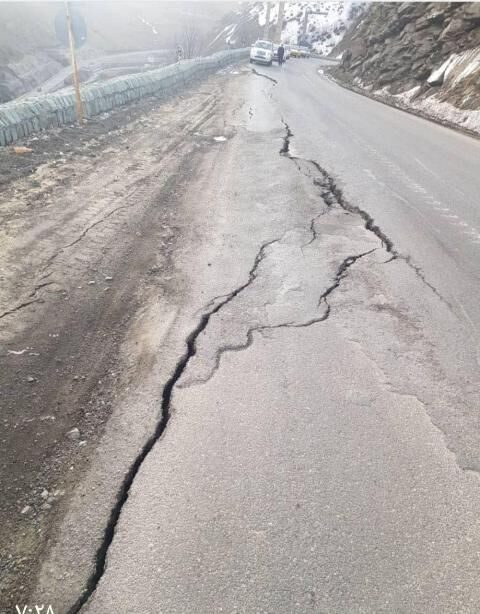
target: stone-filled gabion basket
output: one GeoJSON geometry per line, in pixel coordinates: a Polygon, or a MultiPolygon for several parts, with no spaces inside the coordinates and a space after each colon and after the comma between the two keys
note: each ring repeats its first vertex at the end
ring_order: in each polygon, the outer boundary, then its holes
{"type": "MultiPolygon", "coordinates": [[[[181,61],[177,63],[144,73],[123,76],[114,78],[98,83],[82,86],[82,98],[85,117],[89,118],[147,96],[171,93],[195,78],[201,78],[227,65],[247,57],[249,49],[237,49],[219,52],[210,56],[181,61]]],[[[34,96],[0,105],[0,146],[5,146],[34,133],[50,128],[72,123],[76,120],[75,96],[72,88],[67,88],[56,93],[34,96]]]]}

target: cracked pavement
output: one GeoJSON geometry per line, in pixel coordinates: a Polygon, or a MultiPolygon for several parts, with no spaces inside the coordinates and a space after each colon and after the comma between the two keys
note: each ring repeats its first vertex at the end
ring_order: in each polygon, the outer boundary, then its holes
{"type": "MultiPolygon", "coordinates": [[[[200,103],[201,128],[191,116],[184,137],[187,159],[196,148],[195,161],[184,175],[178,159],[164,170],[152,150],[152,182],[163,172],[177,177],[171,198],[187,222],[177,215],[178,240],[163,275],[173,277],[179,288],[153,286],[142,295],[119,351],[146,368],[132,373],[114,404],[108,424],[66,506],[39,570],[33,597],[69,614],[157,613],[428,612],[477,612],[479,603],[478,568],[480,561],[480,443],[477,341],[456,302],[466,278],[453,287],[451,266],[443,277],[424,254],[432,239],[426,232],[419,248],[399,221],[404,213],[389,214],[394,203],[360,167],[386,158],[386,152],[360,149],[366,127],[342,126],[352,111],[342,106],[352,100],[373,115],[378,104],[345,91],[317,76],[315,62],[291,61],[282,70],[240,71],[225,79],[213,102],[200,103]],[[147,344],[148,352],[127,354],[137,344],[147,344]],[[226,140],[214,144],[214,136],[222,134],[226,140]]],[[[379,114],[385,137],[390,130],[414,131],[421,151],[424,139],[455,147],[459,135],[387,108],[379,114]]],[[[398,150],[392,158],[401,170],[410,166],[398,150]]],[[[96,220],[71,244],[75,249],[96,225],[96,220]]],[[[462,144],[476,152],[477,143],[462,136],[462,144]]],[[[166,201],[160,189],[154,203],[166,201]]],[[[147,248],[156,254],[155,239],[147,248]]]]}
{"type": "MultiPolygon", "coordinates": [[[[277,152],[275,186],[257,218],[260,227],[278,215],[277,196],[289,201],[282,233],[262,243],[246,280],[209,306],[189,341],[190,353],[171,392],[168,426],[143,462],[123,508],[108,554],[106,568],[84,609],[87,613],[129,612],[140,606],[150,612],[308,612],[475,611],[478,600],[480,482],[475,472],[477,453],[468,440],[478,442],[478,430],[460,438],[462,409],[475,422],[474,408],[480,399],[473,385],[465,386],[474,372],[476,350],[452,309],[410,255],[405,255],[367,209],[348,199],[319,161],[299,155],[302,147],[274,92],[274,112],[264,121],[272,92],[263,92],[263,101],[250,83],[248,100],[255,113],[241,113],[232,150],[250,160],[260,148],[277,152]],[[465,371],[459,380],[457,366],[446,360],[452,330],[465,344],[465,371]],[[446,335],[440,344],[438,330],[446,335]]],[[[245,170],[228,174],[229,190],[240,194],[245,170]]],[[[261,166],[269,176],[268,161],[261,166]]]]}

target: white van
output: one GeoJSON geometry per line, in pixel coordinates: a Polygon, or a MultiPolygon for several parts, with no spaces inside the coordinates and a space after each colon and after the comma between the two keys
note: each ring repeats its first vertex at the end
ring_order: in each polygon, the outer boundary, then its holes
{"type": "Polygon", "coordinates": [[[265,64],[271,66],[273,61],[273,44],[271,41],[263,40],[258,40],[251,46],[250,57],[250,63],[258,63],[265,64]]]}

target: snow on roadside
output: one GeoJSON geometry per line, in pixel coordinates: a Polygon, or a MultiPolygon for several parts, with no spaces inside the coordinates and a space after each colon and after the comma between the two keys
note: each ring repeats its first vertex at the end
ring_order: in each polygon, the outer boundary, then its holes
{"type": "Polygon", "coordinates": [[[388,90],[388,86],[378,90],[374,90],[362,83],[360,79],[355,79],[355,86],[374,98],[397,107],[415,112],[434,120],[445,123],[480,134],[480,110],[462,110],[447,102],[439,100],[435,94],[429,96],[425,98],[416,97],[420,89],[419,85],[405,92],[394,95],[390,94],[388,90]]]}
{"type": "MultiPolygon", "coordinates": [[[[417,96],[422,86],[416,86],[409,90],[399,94],[394,95],[389,92],[388,86],[376,90],[370,85],[364,84],[358,76],[353,81],[354,90],[359,91],[372,98],[398,108],[416,113],[424,117],[459,128],[465,129],[480,135],[480,110],[470,110],[460,109],[447,102],[439,100],[436,94],[423,98],[417,96]]],[[[327,73],[324,76],[342,86],[346,84],[341,80],[337,80],[327,73]]]]}
{"type": "Polygon", "coordinates": [[[480,134],[480,110],[462,110],[447,102],[441,101],[434,95],[424,98],[412,99],[418,91],[419,86],[409,91],[393,97],[403,104],[403,105],[422,112],[436,119],[447,122],[480,134]]]}

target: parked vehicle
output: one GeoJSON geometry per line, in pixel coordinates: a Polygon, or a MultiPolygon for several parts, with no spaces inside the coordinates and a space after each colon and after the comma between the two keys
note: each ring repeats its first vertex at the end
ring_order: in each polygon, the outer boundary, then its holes
{"type": "Polygon", "coordinates": [[[305,46],[298,46],[299,51],[300,53],[300,57],[305,58],[310,58],[311,56],[311,52],[309,48],[305,46]]]}
{"type": "Polygon", "coordinates": [[[309,58],[311,55],[310,49],[307,48],[309,47],[301,46],[292,46],[291,49],[291,57],[309,58]]]}
{"type": "Polygon", "coordinates": [[[273,61],[274,50],[274,46],[271,41],[263,40],[258,40],[251,46],[250,57],[250,63],[256,63],[265,64],[271,66],[273,61]]]}

